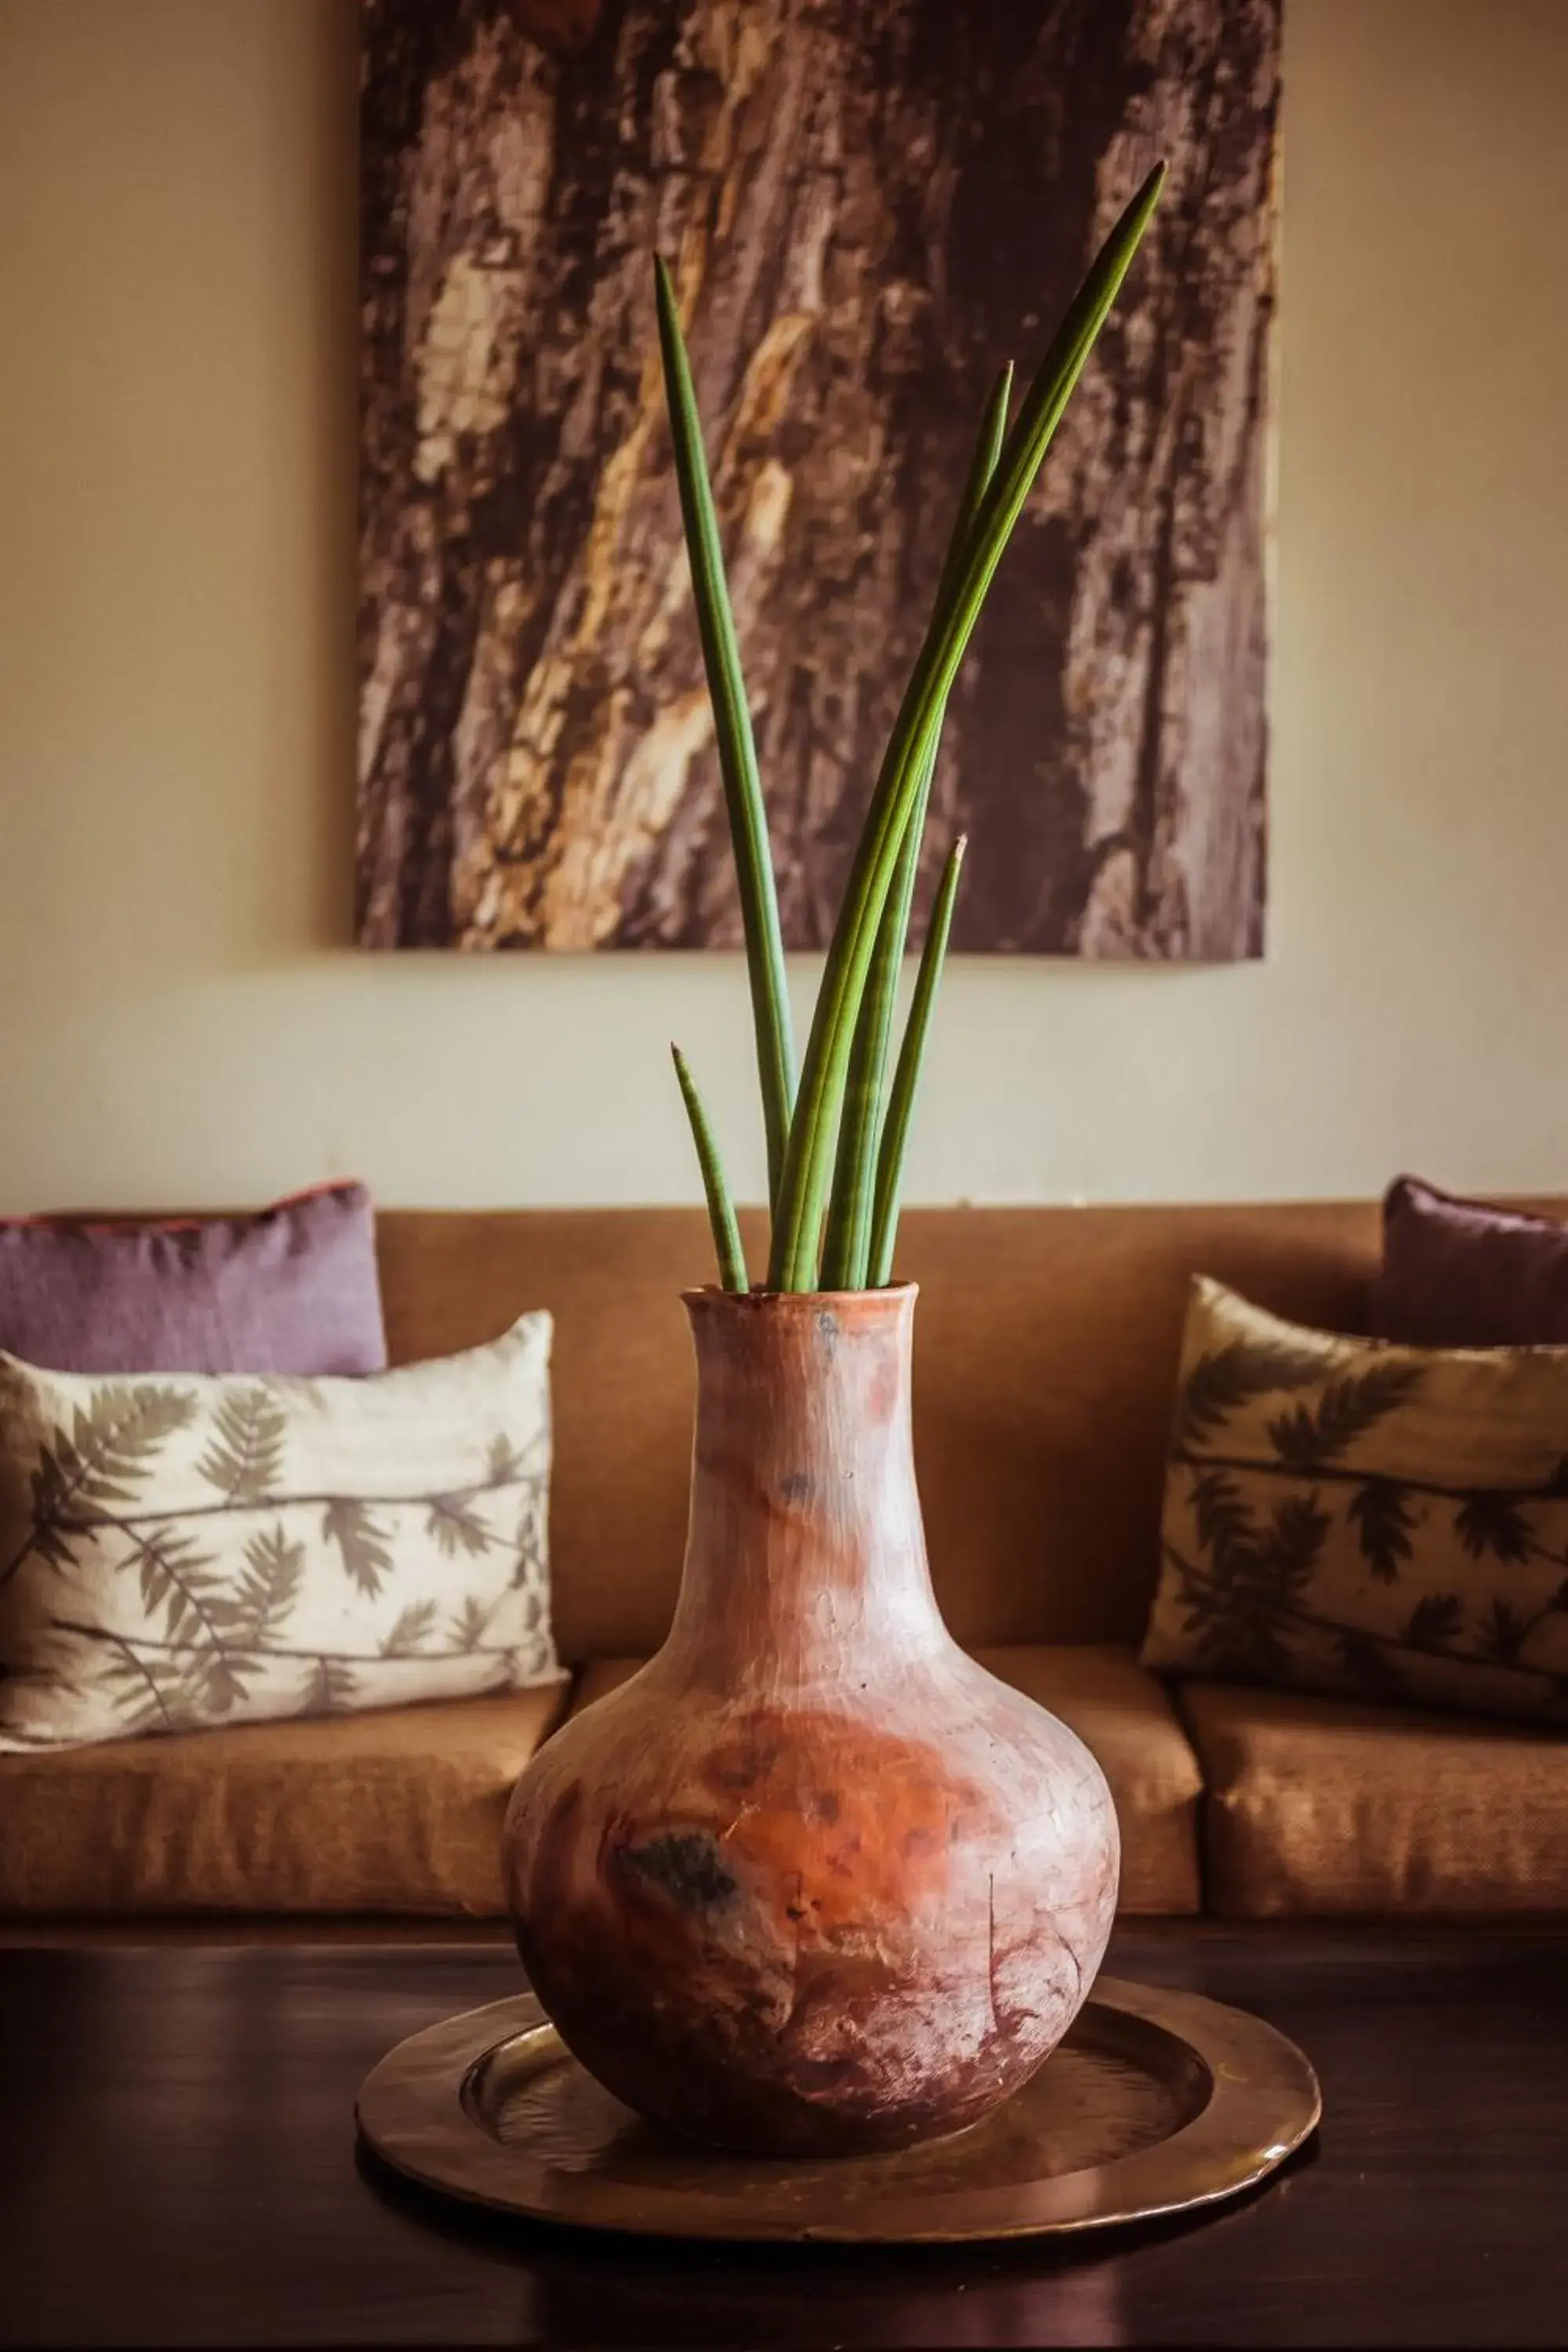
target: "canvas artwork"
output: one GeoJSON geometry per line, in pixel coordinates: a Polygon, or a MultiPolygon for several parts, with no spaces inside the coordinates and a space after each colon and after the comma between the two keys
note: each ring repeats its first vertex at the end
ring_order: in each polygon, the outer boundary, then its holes
{"type": "Polygon", "coordinates": [[[1280,0],[363,0],[363,449],[358,932],[366,946],[556,950],[736,948],[741,921],[663,406],[650,256],[661,250],[675,274],[705,427],[768,806],[786,945],[823,948],[874,776],[920,638],[986,389],[1008,356],[1027,378],[1100,238],[1157,155],[1171,162],[1164,200],[1019,524],[949,709],[921,875],[926,898],[956,831],[971,844],[952,940],[956,950],[1215,961],[1261,953],[1265,909],[1268,486],[1280,0]]]}

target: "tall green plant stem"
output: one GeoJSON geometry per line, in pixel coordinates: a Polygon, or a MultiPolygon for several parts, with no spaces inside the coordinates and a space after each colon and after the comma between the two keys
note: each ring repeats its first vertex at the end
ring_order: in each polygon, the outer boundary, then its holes
{"type": "MultiPolygon", "coordinates": [[[[895,1005],[924,835],[931,785],[940,748],[941,715],[921,777],[881,919],[858,1017],[847,1072],[823,1255],[821,1280],[825,1288],[859,1288],[867,1282],[877,1164],[883,1118],[883,1092],[895,1005]]],[[[1004,445],[1013,375],[1010,362],[1000,373],[988,396],[939,580],[937,605],[952,592],[974,521],[1004,445]]]]}
{"type": "Polygon", "coordinates": [[[962,835],[953,844],[942,876],[894,1076],[876,1174],[874,1214],[868,1257],[868,1280],[879,1287],[891,1280],[904,1160],[937,991],[946,952],[966,840],[962,835]]]}
{"type": "Polygon", "coordinates": [[[749,1286],[743,1247],[721,1158],[693,1076],[679,1047],[672,1044],[671,1053],[694,1139],[719,1265],[721,1287],[730,1292],[747,1292],[749,1286]]]}
{"type": "Polygon", "coordinates": [[[772,858],[751,721],[695,394],[673,287],[662,258],[656,257],[657,308],[673,450],[700,635],[738,877],[765,1130],[771,1199],[777,1199],[796,1083],[793,1032],[772,858]]]}
{"type": "Polygon", "coordinates": [[[854,1032],[877,934],[907,824],[945,700],[998,562],[1066,404],[1157,203],[1165,167],[1152,173],[1110,233],[1058,331],[1009,435],[981,508],[954,592],[933,614],[877,782],[826,963],[774,1200],[769,1286],[792,1292],[814,1288],[834,1131],[842,1101],[854,1032]]]}
{"type": "Polygon", "coordinates": [[[934,746],[925,765],[882,916],[859,1006],[847,1067],[835,1164],[823,1242],[820,1285],[826,1290],[863,1288],[867,1284],[878,1155],[883,1124],[883,1087],[902,961],[938,746],[934,746]]]}

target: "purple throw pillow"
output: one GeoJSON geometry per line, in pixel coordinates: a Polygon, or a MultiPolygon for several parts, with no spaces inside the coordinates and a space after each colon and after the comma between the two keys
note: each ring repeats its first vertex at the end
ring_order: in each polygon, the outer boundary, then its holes
{"type": "Polygon", "coordinates": [[[148,1222],[59,1217],[0,1222],[0,1349],[34,1365],[79,1374],[147,1371],[359,1374],[383,1370],[387,1361],[370,1194],[362,1184],[324,1186],[247,1214],[148,1222]]]}
{"type": "Polygon", "coordinates": [[[1568,1344],[1568,1227],[1550,1218],[1453,1197],[1407,1175],[1395,1181],[1384,1199],[1384,1259],[1372,1293],[1371,1319],[1374,1335],[1406,1344],[1458,1348],[1568,1344]]]}

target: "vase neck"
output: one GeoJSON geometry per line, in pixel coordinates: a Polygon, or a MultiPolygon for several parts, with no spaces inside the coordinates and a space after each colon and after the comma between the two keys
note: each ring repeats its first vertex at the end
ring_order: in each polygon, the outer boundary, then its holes
{"type": "Polygon", "coordinates": [[[737,1297],[705,1291],[687,1297],[698,1362],[698,1401],[687,1555],[670,1647],[686,1666],[737,1687],[750,1680],[796,1685],[833,1681],[948,1643],[931,1591],[913,1465],[910,1412],[913,1286],[862,1293],[737,1297]]]}

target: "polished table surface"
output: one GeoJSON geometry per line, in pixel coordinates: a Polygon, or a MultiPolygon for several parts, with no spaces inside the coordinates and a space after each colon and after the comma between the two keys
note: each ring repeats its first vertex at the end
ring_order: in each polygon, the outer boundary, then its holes
{"type": "Polygon", "coordinates": [[[35,2346],[395,2346],[945,2347],[1151,2344],[1252,2346],[1568,2345],[1568,1937],[1468,1931],[1225,1930],[1194,1925],[1120,1932],[1110,1960],[1116,1973],[1192,1989],[1257,2010],[1299,2041],[1317,2063],[1326,2100],[1322,2132],[1272,2183],[1210,2218],[1079,2242],[911,2251],[679,2247],[581,2237],[462,2210],[399,2183],[356,2148],[351,2109],[361,2077],[392,2042],[443,2017],[518,1990],[518,1966],[503,1946],[328,1944],[0,1949],[0,2344],[35,2346]]]}

